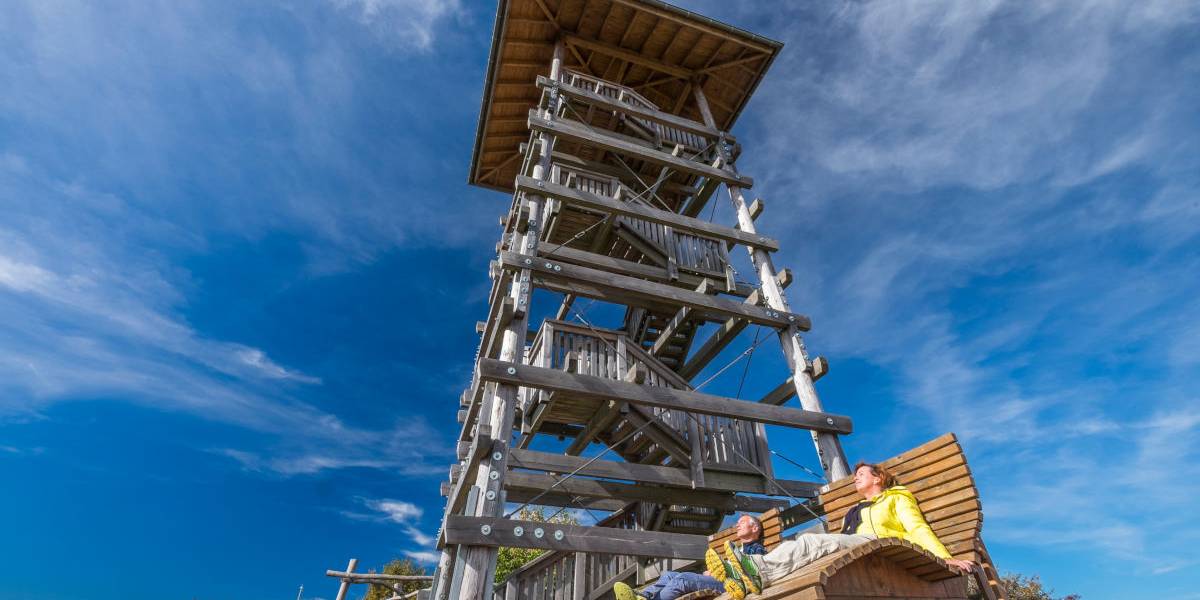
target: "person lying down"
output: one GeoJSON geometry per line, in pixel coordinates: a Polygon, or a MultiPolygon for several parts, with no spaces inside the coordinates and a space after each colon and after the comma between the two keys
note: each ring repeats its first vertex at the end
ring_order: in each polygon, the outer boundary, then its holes
{"type": "MultiPolygon", "coordinates": [[[[707,572],[703,574],[687,572],[664,571],[655,582],[636,592],[626,583],[616,583],[613,589],[616,600],[674,600],[688,593],[705,590],[720,592],[724,591],[724,584],[707,572]]],[[[737,541],[736,549],[744,555],[757,555],[767,553],[763,544],[763,529],[761,521],[752,515],[744,514],[738,520],[735,527],[735,537],[737,541]]]]}
{"type": "Polygon", "coordinates": [[[906,540],[945,560],[947,564],[965,571],[975,567],[970,561],[953,559],[924,518],[913,495],[882,465],[860,462],[855,466],[854,479],[855,490],[866,499],[850,509],[843,521],[843,534],[802,534],[795,539],[782,542],[774,549],[763,555],[748,554],[727,541],[724,560],[711,548],[707,550],[705,559],[708,571],[735,600],[742,600],[749,593],[758,593],[784,577],[824,556],[880,538],[894,537],[906,540]]]}

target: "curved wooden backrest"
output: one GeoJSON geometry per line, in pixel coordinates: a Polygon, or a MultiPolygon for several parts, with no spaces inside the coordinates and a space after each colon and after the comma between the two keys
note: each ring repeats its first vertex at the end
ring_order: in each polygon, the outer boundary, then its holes
{"type": "MultiPolygon", "coordinates": [[[[763,525],[763,542],[769,551],[782,541],[782,523],[779,509],[772,509],[757,516],[763,525]]],[[[709,536],[709,546],[720,553],[726,541],[735,539],[736,527],[729,527],[709,536]]]]}
{"type": "MultiPolygon", "coordinates": [[[[881,463],[897,476],[898,482],[915,495],[922,511],[934,532],[953,556],[978,562],[979,552],[976,542],[982,527],[982,513],[976,486],[956,436],[951,432],[881,463]]],[[[829,532],[840,532],[843,518],[849,509],[862,499],[854,490],[852,476],[832,483],[827,491],[821,494],[821,502],[825,510],[829,532]]]]}

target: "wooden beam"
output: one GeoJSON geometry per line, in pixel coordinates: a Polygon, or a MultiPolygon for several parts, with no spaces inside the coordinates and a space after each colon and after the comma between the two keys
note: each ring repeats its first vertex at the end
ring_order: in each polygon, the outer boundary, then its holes
{"type": "Polygon", "coordinates": [[[506,501],[520,504],[529,503],[535,506],[549,506],[579,509],[611,511],[618,511],[628,505],[627,501],[605,498],[589,498],[554,492],[547,493],[537,490],[510,489],[506,492],[506,501]]]}
{"type": "MultiPolygon", "coordinates": [[[[682,288],[693,288],[699,285],[702,280],[706,278],[683,271],[678,274],[678,280],[671,281],[666,269],[653,265],[643,264],[549,243],[543,242],[538,245],[538,253],[544,258],[549,258],[613,273],[676,285],[682,288]]],[[[745,298],[756,289],[746,284],[738,284],[736,288],[728,293],[745,298]]],[[[566,316],[557,316],[556,320],[564,320],[566,316]]]]}
{"type": "Polygon", "coordinates": [[[788,377],[785,381],[778,386],[759,400],[759,403],[779,406],[784,404],[788,400],[795,395],[795,387],[793,377],[788,377]]]}
{"type": "Polygon", "coordinates": [[[535,109],[530,109],[528,116],[528,128],[535,130],[554,134],[562,138],[579,142],[672,168],[681,172],[716,179],[726,184],[747,188],[753,185],[753,178],[733,174],[723,169],[675,156],[602,130],[596,130],[576,121],[564,119],[547,120],[535,109]]]}
{"type": "MultiPolygon", "coordinates": [[[[648,352],[652,355],[656,357],[671,343],[671,340],[679,329],[689,320],[691,312],[690,308],[685,306],[679,309],[672,317],[665,327],[659,332],[658,337],[648,352]]],[[[697,286],[696,291],[700,293],[708,294],[712,283],[710,279],[705,279],[697,286]]]]}
{"type": "MultiPolygon", "coordinates": [[[[574,265],[542,257],[528,257],[509,252],[502,252],[499,257],[501,265],[506,269],[515,270],[528,269],[533,275],[535,284],[546,289],[630,305],[647,305],[659,308],[689,306],[701,315],[713,315],[720,319],[736,316],[754,323],[776,328],[794,326],[806,332],[812,325],[806,316],[777,311],[717,296],[713,296],[662,284],[574,265]]],[[[663,312],[674,312],[673,308],[663,312]]]]}
{"type": "Polygon", "coordinates": [[[595,527],[573,526],[485,517],[451,516],[445,520],[444,528],[447,542],[451,544],[530,548],[570,552],[586,552],[668,558],[691,559],[702,559],[708,546],[707,536],[623,529],[612,527],[595,527]],[[540,537],[535,534],[539,529],[543,532],[540,537]]]}
{"type": "Polygon", "coordinates": [[[478,362],[478,374],[481,380],[566,393],[579,398],[603,401],[616,400],[636,404],[732,418],[825,432],[849,433],[853,430],[850,417],[790,408],[765,405],[692,391],[642,385],[593,376],[573,374],[554,369],[515,364],[493,359],[481,358],[478,362]]]}
{"type": "Polygon", "coordinates": [[[577,477],[562,478],[543,473],[510,472],[505,479],[505,489],[536,493],[548,490],[553,486],[553,491],[566,495],[590,498],[630,501],[640,501],[661,504],[677,504],[713,508],[727,513],[736,511],[751,512],[764,512],[773,508],[785,508],[788,501],[767,499],[750,496],[737,496],[729,492],[660,487],[642,484],[634,484],[577,477]]]}
{"type": "Polygon", "coordinates": [[[683,79],[690,79],[695,71],[676,65],[671,65],[630,50],[614,45],[582,37],[568,33],[563,36],[564,41],[569,45],[584,49],[622,60],[683,79]]]}
{"type": "MultiPolygon", "coordinates": [[[[627,115],[654,122],[709,138],[719,138],[723,132],[717,129],[689,119],[661,111],[621,102],[585,89],[560,82],[558,88],[560,94],[587,104],[610,111],[616,111],[627,115]]],[[[543,76],[538,76],[536,82],[539,87],[550,87],[554,82],[543,76]]],[[[730,134],[724,133],[726,140],[732,143],[737,140],[730,134]]]]}
{"type": "MultiPolygon", "coordinates": [[[[750,324],[747,320],[733,317],[723,322],[718,328],[685,363],[677,372],[686,379],[694,377],[750,324]]],[[[761,293],[757,290],[744,300],[746,304],[759,304],[761,300],[761,293]]]]}
{"type": "Polygon", "coordinates": [[[690,217],[697,217],[703,210],[722,182],[712,179],[705,179],[704,182],[687,205],[680,213],[690,217]]]}
{"type": "MultiPolygon", "coordinates": [[[[573,456],[528,450],[511,450],[509,467],[554,473],[577,472],[578,475],[616,479],[673,487],[691,488],[692,484],[688,470],[672,467],[603,460],[594,460],[573,456]]],[[[702,488],[710,490],[775,495],[783,495],[775,485],[764,481],[761,476],[737,473],[711,471],[706,473],[706,482],[702,488]]],[[[799,497],[813,497],[820,493],[821,484],[790,480],[778,482],[792,495],[799,497]]]]}
{"type": "Polygon", "coordinates": [[[758,60],[764,60],[769,58],[770,54],[757,54],[750,56],[715,65],[709,66],[701,69],[696,73],[701,74],[707,74],[722,69],[741,65],[758,60]]]}
{"type": "Polygon", "coordinates": [[[762,235],[748,235],[740,230],[634,202],[625,202],[609,197],[547,181],[541,183],[529,177],[519,175],[515,181],[517,189],[524,192],[542,194],[556,199],[567,205],[614,215],[628,216],[672,227],[678,231],[776,252],[780,247],[778,241],[762,235]]]}

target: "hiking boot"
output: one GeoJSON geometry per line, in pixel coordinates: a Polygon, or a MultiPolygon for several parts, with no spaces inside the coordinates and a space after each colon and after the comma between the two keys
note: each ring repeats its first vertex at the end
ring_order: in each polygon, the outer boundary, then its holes
{"type": "Polygon", "coordinates": [[[646,600],[645,597],[636,594],[630,586],[624,583],[615,583],[613,589],[616,600],[646,600]]]}
{"type": "Polygon", "coordinates": [[[735,600],[741,600],[746,597],[748,590],[738,573],[728,561],[721,559],[715,550],[710,548],[706,550],[705,561],[710,576],[722,584],[726,592],[735,600]]]}
{"type": "Polygon", "coordinates": [[[727,560],[730,566],[737,574],[739,579],[751,593],[759,593],[762,588],[762,584],[761,577],[758,571],[757,565],[737,548],[732,541],[727,541],[724,548],[727,560]]]}
{"type": "Polygon", "coordinates": [[[746,597],[748,593],[746,588],[740,580],[733,578],[731,578],[724,581],[723,585],[726,592],[733,600],[742,600],[746,597]]]}

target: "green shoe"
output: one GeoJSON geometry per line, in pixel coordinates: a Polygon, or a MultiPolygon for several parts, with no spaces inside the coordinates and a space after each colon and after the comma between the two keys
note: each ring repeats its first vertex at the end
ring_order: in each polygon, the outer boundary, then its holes
{"type": "Polygon", "coordinates": [[[748,557],[735,547],[732,541],[726,541],[724,549],[729,564],[736,573],[740,581],[748,589],[750,593],[759,593],[762,588],[762,581],[756,565],[748,557]]]}
{"type": "Polygon", "coordinates": [[[615,583],[613,589],[616,600],[645,600],[644,596],[637,595],[630,586],[624,583],[615,583]]]}

